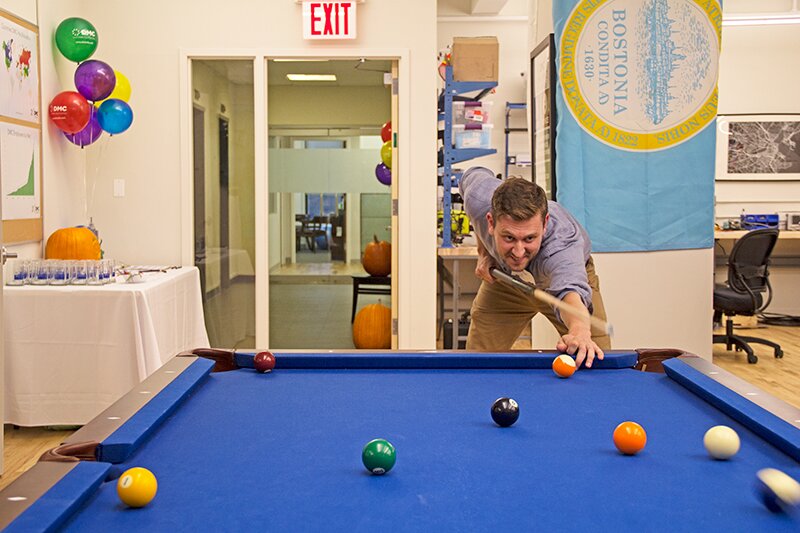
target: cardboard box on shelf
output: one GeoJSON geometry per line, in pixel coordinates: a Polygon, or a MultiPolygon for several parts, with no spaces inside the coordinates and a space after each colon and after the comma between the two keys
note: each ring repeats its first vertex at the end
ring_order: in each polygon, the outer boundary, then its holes
{"type": "Polygon", "coordinates": [[[451,58],[453,70],[453,80],[458,81],[498,81],[499,45],[496,37],[454,37],[453,42],[451,58]]]}

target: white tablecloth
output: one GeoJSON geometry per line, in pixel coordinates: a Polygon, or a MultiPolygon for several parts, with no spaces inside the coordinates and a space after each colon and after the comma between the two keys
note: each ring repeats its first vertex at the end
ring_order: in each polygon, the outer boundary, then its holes
{"type": "Polygon", "coordinates": [[[4,288],[5,380],[5,422],[25,426],[72,424],[85,424],[181,350],[210,346],[204,323],[198,270],[194,267],[185,267],[161,273],[145,273],[141,283],[118,283],[101,286],[29,286],[4,288]]]}

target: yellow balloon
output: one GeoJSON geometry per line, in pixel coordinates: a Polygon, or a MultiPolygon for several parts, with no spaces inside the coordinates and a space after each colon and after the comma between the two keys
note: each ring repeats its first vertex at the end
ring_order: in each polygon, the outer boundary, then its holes
{"type": "Polygon", "coordinates": [[[386,141],[381,148],[381,160],[388,168],[392,168],[392,145],[391,141],[386,141]]]}
{"type": "MultiPolygon", "coordinates": [[[[131,94],[131,88],[130,83],[126,76],[117,70],[114,70],[116,81],[114,89],[107,99],[118,99],[127,102],[129,101],[131,94]]],[[[93,104],[98,108],[105,100],[97,101],[93,104]]]]}

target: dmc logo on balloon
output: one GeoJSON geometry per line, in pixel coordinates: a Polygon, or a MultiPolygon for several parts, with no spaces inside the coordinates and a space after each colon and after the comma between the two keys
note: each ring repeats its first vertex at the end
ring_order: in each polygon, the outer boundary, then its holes
{"type": "Polygon", "coordinates": [[[66,139],[82,148],[97,141],[104,132],[113,135],[124,132],[131,126],[133,119],[133,112],[128,103],[131,93],[130,83],[122,73],[113,69],[108,63],[94,59],[89,60],[98,47],[98,33],[90,22],[81,18],[74,17],[66,19],[60,23],[55,32],[55,44],[65,58],[78,63],[74,76],[75,91],[69,90],[57,94],[49,104],[49,115],[54,125],[62,131],[66,139]]]}

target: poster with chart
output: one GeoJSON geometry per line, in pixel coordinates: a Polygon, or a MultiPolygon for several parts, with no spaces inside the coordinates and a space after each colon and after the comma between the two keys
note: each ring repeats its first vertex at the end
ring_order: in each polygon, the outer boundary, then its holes
{"type": "Polygon", "coordinates": [[[0,68],[0,116],[8,117],[19,120],[36,123],[40,123],[39,86],[39,61],[36,31],[18,22],[5,17],[0,17],[0,43],[2,44],[3,62],[0,68]]]}
{"type": "Polygon", "coordinates": [[[2,182],[2,211],[4,221],[12,220],[40,218],[41,214],[40,172],[39,168],[40,156],[40,138],[38,129],[3,122],[0,126],[0,182],[2,182]]]}

